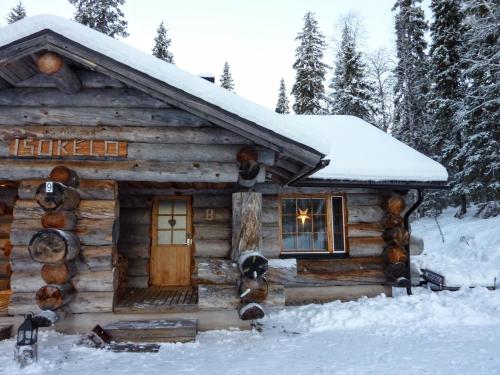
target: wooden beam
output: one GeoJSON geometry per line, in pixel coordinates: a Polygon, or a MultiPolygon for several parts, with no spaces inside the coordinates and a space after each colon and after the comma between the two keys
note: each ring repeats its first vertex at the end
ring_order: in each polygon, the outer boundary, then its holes
{"type": "Polygon", "coordinates": [[[152,97],[138,90],[126,88],[118,89],[114,88],[96,89],[83,89],[71,95],[66,95],[57,89],[49,88],[13,88],[2,91],[0,98],[0,106],[14,106],[37,107],[43,106],[54,107],[90,107],[127,108],[131,107],[148,108],[171,108],[168,104],[152,97]]]}
{"type": "MultiPolygon", "coordinates": [[[[100,73],[84,69],[80,69],[74,68],[74,70],[81,82],[83,88],[121,88],[126,87],[124,84],[112,78],[100,73]]],[[[44,74],[38,73],[31,77],[19,82],[17,82],[15,86],[21,88],[57,88],[57,87],[52,79],[44,74]]]]}
{"type": "Polygon", "coordinates": [[[77,75],[72,70],[60,55],[52,52],[46,52],[37,57],[37,65],[38,69],[41,73],[51,77],[60,91],[65,94],[73,94],[77,92],[82,88],[81,83],[77,75]]]}
{"type": "MultiPolygon", "coordinates": [[[[127,161],[63,161],[58,163],[76,171],[81,179],[110,179],[128,181],[165,181],[188,182],[196,181],[203,182],[237,182],[238,170],[236,163],[186,162],[127,161]]],[[[34,160],[0,159],[0,178],[13,180],[34,179],[41,179],[46,178],[54,166],[54,161],[46,160],[34,160]]]]}

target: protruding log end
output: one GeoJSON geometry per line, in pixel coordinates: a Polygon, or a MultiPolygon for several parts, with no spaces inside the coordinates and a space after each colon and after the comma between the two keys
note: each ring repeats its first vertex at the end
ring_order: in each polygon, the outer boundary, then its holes
{"type": "Polygon", "coordinates": [[[385,241],[389,244],[391,245],[404,246],[408,245],[410,238],[409,232],[404,228],[400,227],[395,227],[397,228],[389,228],[385,230],[382,236],[384,240],[385,241]]]}
{"type": "Polygon", "coordinates": [[[399,262],[399,263],[390,264],[385,267],[384,269],[384,273],[388,279],[389,281],[393,282],[397,280],[402,277],[404,278],[408,278],[409,277],[408,272],[408,268],[406,264],[406,263],[399,262]]]}
{"type": "Polygon", "coordinates": [[[50,228],[66,230],[72,230],[75,228],[77,219],[75,213],[71,211],[60,211],[58,212],[47,212],[43,215],[41,219],[41,223],[43,228],[50,228]]]}
{"type": "Polygon", "coordinates": [[[239,287],[239,292],[240,298],[243,303],[258,302],[264,302],[268,295],[268,291],[269,287],[266,279],[262,277],[255,279],[251,279],[245,278],[241,279],[239,287]]]}
{"type": "Polygon", "coordinates": [[[79,193],[74,189],[57,182],[52,182],[52,191],[49,191],[47,183],[42,183],[38,188],[36,192],[36,202],[46,211],[73,210],[77,207],[80,201],[79,193]]]}
{"type": "Polygon", "coordinates": [[[51,52],[47,52],[37,57],[37,64],[38,70],[42,73],[47,75],[51,75],[56,73],[61,70],[64,64],[63,58],[59,55],[55,53],[51,52]]]}
{"type": "Polygon", "coordinates": [[[53,168],[49,175],[49,179],[52,181],[58,182],[63,184],[74,188],[78,187],[79,183],[79,178],[75,171],[68,168],[64,166],[57,166],[53,168]]]}
{"type": "Polygon", "coordinates": [[[263,276],[268,270],[268,259],[258,252],[246,252],[239,257],[238,263],[239,269],[243,276],[249,279],[256,279],[263,276]]]}
{"type": "Polygon", "coordinates": [[[405,200],[402,196],[398,195],[393,195],[389,197],[388,197],[384,204],[386,211],[393,214],[400,215],[404,210],[406,206],[406,204],[405,200]]]}
{"type": "Polygon", "coordinates": [[[44,264],[41,270],[41,276],[45,283],[50,284],[64,284],[70,281],[70,279],[74,272],[74,264],[67,262],[62,263],[53,265],[51,264],[44,264]]]}
{"type": "Polygon", "coordinates": [[[384,250],[382,254],[382,256],[385,262],[390,264],[401,263],[405,263],[408,259],[408,254],[406,250],[402,247],[400,246],[387,246],[384,250]]]}
{"type": "Polygon", "coordinates": [[[30,241],[28,248],[32,259],[41,263],[55,264],[74,259],[78,254],[80,250],[80,243],[78,237],[73,233],[55,229],[43,229],[34,234],[30,241]]]}
{"type": "Polygon", "coordinates": [[[36,296],[36,302],[40,309],[45,310],[56,310],[58,309],[70,301],[73,297],[74,293],[70,284],[58,285],[51,285],[53,284],[44,286],[37,291],[36,296]]]}
{"type": "Polygon", "coordinates": [[[391,213],[386,213],[381,220],[381,225],[385,228],[392,228],[399,227],[403,226],[403,218],[399,215],[398,215],[391,213]]]}
{"type": "Polygon", "coordinates": [[[261,305],[260,305],[256,303],[249,303],[240,308],[239,313],[240,319],[243,320],[253,320],[260,319],[264,318],[265,314],[264,310],[261,305]]]}

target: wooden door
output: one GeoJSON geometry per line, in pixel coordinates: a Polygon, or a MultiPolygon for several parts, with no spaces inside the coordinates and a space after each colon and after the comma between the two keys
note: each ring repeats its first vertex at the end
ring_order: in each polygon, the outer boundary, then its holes
{"type": "Polygon", "coordinates": [[[150,284],[156,286],[187,286],[191,284],[192,244],[192,226],[190,197],[184,197],[176,196],[174,197],[168,197],[156,198],[154,202],[152,224],[152,242],[150,262],[150,284]]]}

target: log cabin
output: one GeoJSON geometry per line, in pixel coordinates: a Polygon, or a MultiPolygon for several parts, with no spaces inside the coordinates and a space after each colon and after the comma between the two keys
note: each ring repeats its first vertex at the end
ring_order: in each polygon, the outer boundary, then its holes
{"type": "Polygon", "coordinates": [[[56,327],[67,332],[86,331],[94,325],[133,319],[195,319],[198,329],[245,327],[252,321],[263,317],[269,309],[292,305],[351,299],[390,293],[393,287],[411,288],[410,256],[423,250],[423,242],[410,234],[409,216],[421,202],[423,190],[446,187],[447,171],[440,165],[355,116],[282,116],[132,47],[72,21],[48,15],[28,18],[0,29],[0,284],[4,319],[18,322],[27,311],[56,310],[62,318],[56,327]]]}

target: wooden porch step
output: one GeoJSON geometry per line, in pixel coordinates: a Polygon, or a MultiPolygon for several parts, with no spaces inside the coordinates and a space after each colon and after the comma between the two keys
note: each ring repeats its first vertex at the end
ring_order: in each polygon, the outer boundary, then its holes
{"type": "Polygon", "coordinates": [[[112,341],[119,342],[187,342],[194,341],[196,337],[198,321],[195,319],[180,319],[176,320],[147,320],[119,321],[111,323],[102,329],[111,336],[112,341]]]}

